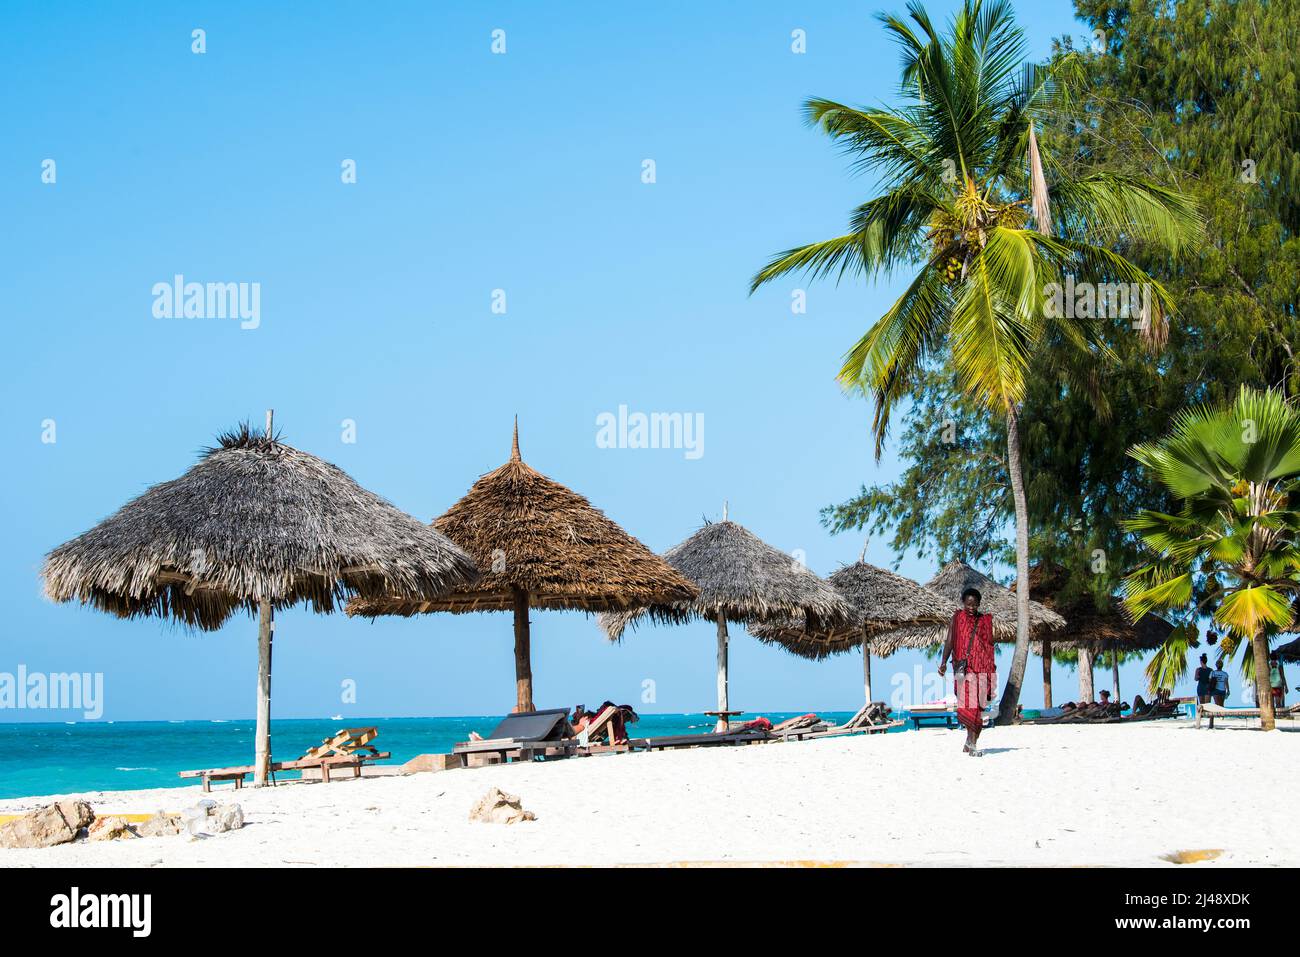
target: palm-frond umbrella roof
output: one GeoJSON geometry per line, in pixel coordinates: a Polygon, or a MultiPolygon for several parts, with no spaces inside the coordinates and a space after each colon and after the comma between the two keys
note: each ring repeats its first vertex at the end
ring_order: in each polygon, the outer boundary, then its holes
{"type": "MultiPolygon", "coordinates": [[[[1016,600],[1013,592],[963,562],[955,561],[949,563],[932,579],[925,584],[927,588],[952,601],[954,611],[960,603],[961,594],[968,588],[975,588],[981,592],[981,611],[992,615],[994,640],[998,642],[1015,642],[1017,619],[1016,600]]],[[[888,655],[901,648],[926,648],[942,642],[946,639],[948,624],[947,620],[937,625],[909,625],[887,631],[873,639],[872,645],[877,654],[888,655]]],[[[1064,616],[1031,599],[1030,604],[1030,629],[1032,634],[1058,630],[1067,624],[1064,616]]]]}
{"type": "Polygon", "coordinates": [[[839,625],[852,620],[853,609],[836,590],[794,558],[769,545],[737,523],[725,519],[719,522],[708,522],[685,541],[665,552],[662,558],[698,588],[697,596],[668,603],[657,603],[640,611],[600,615],[600,625],[612,640],[619,640],[628,626],[646,619],[666,623],[681,624],[696,618],[715,620],[720,613],[730,622],[741,624],[798,616],[814,628],[839,625]]]}
{"type": "Polygon", "coordinates": [[[751,634],[763,641],[779,645],[797,655],[815,660],[862,648],[863,638],[909,625],[945,625],[958,606],[955,602],[934,591],[892,571],[859,560],[838,570],[828,578],[829,584],[847,600],[854,610],[853,619],[842,626],[810,634],[802,617],[775,622],[756,624],[750,628],[751,634]]]}
{"type": "Polygon", "coordinates": [[[696,587],[669,564],[593,506],[585,497],[537,472],[520,459],[517,427],[509,461],[479,478],[461,499],[433,522],[433,528],[471,555],[481,574],[472,585],[433,599],[397,590],[383,597],[359,599],[349,605],[348,614],[372,617],[387,615],[409,616],[429,612],[461,613],[514,609],[516,588],[527,593],[529,607],[597,612],[641,607],[655,602],[688,601],[696,595],[696,587]]]}
{"type": "MultiPolygon", "coordinates": [[[[1086,594],[1069,601],[1062,601],[1059,597],[1065,583],[1065,569],[1041,563],[1030,569],[1030,592],[1037,602],[1063,615],[1068,620],[1064,627],[1050,634],[1052,648],[1057,650],[1089,648],[1095,652],[1152,650],[1163,646],[1175,627],[1159,615],[1148,614],[1135,623],[1130,619],[1120,603],[1113,600],[1104,608],[1098,608],[1096,602],[1086,594]]],[[[1037,641],[1034,649],[1041,654],[1041,642],[1037,641]]]]}
{"type": "Polygon", "coordinates": [[[47,595],[57,602],[77,600],[120,617],[167,616],[206,630],[216,629],[239,608],[254,612],[263,600],[278,609],[306,601],[316,612],[330,612],[352,596],[378,596],[395,590],[433,596],[472,580],[477,575],[471,558],[446,538],[359,485],[338,467],[244,426],[223,436],[182,477],[153,486],[93,528],[49,552],[42,570],[47,595]]]}
{"type": "Polygon", "coordinates": [[[1282,662],[1293,663],[1300,660],[1300,637],[1278,647],[1276,650],[1282,662]]]}

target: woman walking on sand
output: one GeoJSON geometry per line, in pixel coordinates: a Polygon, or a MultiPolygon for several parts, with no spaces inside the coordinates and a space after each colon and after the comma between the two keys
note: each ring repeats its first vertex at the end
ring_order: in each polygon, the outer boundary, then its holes
{"type": "Polygon", "coordinates": [[[979,613],[982,594],[975,588],[968,588],[962,594],[962,607],[953,614],[939,664],[939,675],[944,676],[950,656],[954,664],[954,688],[957,700],[957,720],[968,731],[963,751],[971,756],[982,757],[983,753],[977,746],[983,723],[983,711],[991,701],[996,682],[996,673],[991,616],[979,613]]]}

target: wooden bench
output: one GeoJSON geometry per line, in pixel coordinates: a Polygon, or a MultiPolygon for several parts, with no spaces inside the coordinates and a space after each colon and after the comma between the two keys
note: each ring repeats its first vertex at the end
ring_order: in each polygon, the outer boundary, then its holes
{"type": "Polygon", "coordinates": [[[921,713],[909,712],[908,717],[912,722],[915,730],[920,730],[923,722],[929,722],[936,723],[941,721],[949,729],[953,728],[956,717],[955,711],[930,711],[921,713]]]}
{"type": "Polygon", "coordinates": [[[247,776],[251,772],[241,769],[234,769],[228,770],[214,769],[203,771],[189,771],[180,773],[180,777],[200,777],[203,792],[210,792],[212,783],[214,782],[233,781],[236,790],[241,789],[247,776]]]}

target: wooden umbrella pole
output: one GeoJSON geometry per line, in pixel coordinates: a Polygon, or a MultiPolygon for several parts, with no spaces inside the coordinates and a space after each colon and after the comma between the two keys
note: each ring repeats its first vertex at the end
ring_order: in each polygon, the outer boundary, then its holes
{"type": "MultiPolygon", "coordinates": [[[[271,760],[269,719],[270,715],[271,676],[273,630],[273,610],[269,600],[261,600],[259,604],[258,664],[254,782],[255,787],[266,786],[271,760]]],[[[268,409],[266,416],[266,438],[270,438],[273,433],[273,410],[268,409]]]]}
{"type": "Polygon", "coordinates": [[[1052,709],[1052,652],[1051,641],[1045,639],[1042,643],[1043,696],[1045,709],[1052,709]]]}
{"type": "Polygon", "coordinates": [[[533,699],[533,687],[530,654],[529,602],[527,592],[515,586],[513,591],[516,681],[517,685],[517,699],[516,712],[530,712],[535,710],[533,699]]]}
{"type": "Polygon", "coordinates": [[[728,632],[725,611],[719,610],[716,615],[717,627],[717,708],[719,715],[715,730],[720,733],[727,730],[729,721],[728,680],[728,632]]]}
{"type": "Polygon", "coordinates": [[[274,623],[271,603],[262,600],[259,605],[258,674],[255,752],[254,787],[261,787],[267,783],[271,758],[269,720],[270,712],[272,650],[274,623]]]}
{"type": "Polygon", "coordinates": [[[1094,696],[1093,654],[1090,647],[1080,647],[1077,652],[1078,658],[1079,690],[1081,703],[1093,702],[1094,696]]]}
{"type": "Polygon", "coordinates": [[[1112,657],[1114,701],[1117,703],[1121,701],[1120,682],[1120,673],[1118,657],[1118,650],[1112,650],[1112,657]]]}
{"type": "Polygon", "coordinates": [[[869,642],[868,632],[865,626],[863,627],[862,646],[863,660],[865,704],[870,705],[873,699],[872,695],[871,680],[871,656],[869,642]]]}

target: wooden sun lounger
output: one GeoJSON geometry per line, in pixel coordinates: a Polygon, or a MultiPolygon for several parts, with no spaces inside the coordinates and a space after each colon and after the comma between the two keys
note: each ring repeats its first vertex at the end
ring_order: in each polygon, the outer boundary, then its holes
{"type": "Polygon", "coordinates": [[[872,702],[865,705],[841,725],[831,725],[821,722],[811,727],[797,729],[791,732],[781,732],[778,727],[773,729],[773,734],[780,734],[782,740],[809,740],[858,734],[882,733],[904,725],[904,721],[897,719],[878,720],[874,715],[887,713],[887,708],[884,702],[872,702]]]}
{"type": "Polygon", "coordinates": [[[323,757],[334,754],[351,754],[361,751],[374,755],[379,753],[377,748],[370,744],[378,735],[377,727],[365,727],[342,730],[320,745],[308,749],[303,758],[323,757]]]}
{"type": "Polygon", "coordinates": [[[645,749],[649,751],[704,746],[723,746],[749,744],[772,739],[766,731],[752,731],[714,733],[710,734],[667,736],[665,737],[643,739],[645,749]]]}
{"type": "MultiPolygon", "coordinates": [[[[1262,717],[1260,708],[1229,708],[1210,703],[1197,705],[1198,713],[1209,717],[1209,728],[1213,729],[1216,717],[1221,719],[1230,718],[1257,719],[1262,717]]],[[[1294,705],[1283,709],[1275,709],[1275,718],[1281,718],[1292,719],[1300,717],[1300,705],[1294,705]]]]}
{"type": "Polygon", "coordinates": [[[629,739],[619,742],[613,741],[613,719],[619,710],[616,706],[609,706],[602,710],[590,724],[576,735],[577,753],[587,756],[611,753],[624,753],[644,748],[644,739],[629,739]],[[604,744],[599,740],[604,737],[604,744]]]}
{"type": "MultiPolygon", "coordinates": [[[[388,752],[331,755],[270,763],[269,770],[272,774],[283,771],[310,769],[320,769],[323,784],[331,781],[331,771],[347,767],[353,771],[352,778],[360,777],[362,766],[368,761],[389,759],[392,755],[388,752]]],[[[242,788],[245,778],[256,770],[253,765],[192,770],[177,772],[180,778],[200,778],[203,792],[210,792],[213,782],[233,781],[236,790],[242,788]]]]}
{"type": "Polygon", "coordinates": [[[531,741],[512,738],[499,739],[483,739],[454,744],[452,753],[458,755],[487,754],[498,754],[504,762],[517,761],[530,761],[538,759],[568,757],[578,750],[577,738],[531,741]]]}
{"type": "Polygon", "coordinates": [[[513,713],[502,719],[489,738],[468,741],[455,744],[451,753],[460,755],[485,754],[498,754],[503,762],[565,757],[572,755],[578,747],[578,740],[568,722],[569,709],[550,709],[538,711],[513,713]]]}
{"type": "MultiPolygon", "coordinates": [[[[320,769],[323,784],[331,781],[331,769],[350,768],[354,777],[360,777],[363,763],[391,758],[390,752],[381,752],[370,743],[379,735],[375,727],[342,729],[322,744],[309,749],[300,759],[282,762],[272,762],[268,768],[272,776],[277,772],[289,770],[320,769]]],[[[233,781],[235,789],[241,789],[245,778],[256,770],[254,765],[221,768],[190,770],[177,773],[183,778],[200,778],[203,792],[210,792],[213,782],[233,781]]]]}

